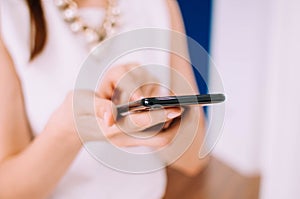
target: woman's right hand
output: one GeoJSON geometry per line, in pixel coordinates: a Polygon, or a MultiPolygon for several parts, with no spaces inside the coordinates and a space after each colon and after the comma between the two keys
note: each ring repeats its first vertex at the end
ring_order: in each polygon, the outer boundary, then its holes
{"type": "Polygon", "coordinates": [[[170,135],[162,132],[148,139],[142,139],[139,137],[135,137],[132,135],[140,135],[143,130],[158,124],[162,124],[181,116],[182,112],[181,108],[171,108],[148,112],[143,112],[123,117],[120,119],[116,120],[116,106],[109,100],[101,98],[94,92],[86,90],[76,90],[68,94],[59,108],[54,112],[45,128],[52,130],[50,132],[63,133],[67,133],[76,136],[80,135],[80,137],[83,142],[94,141],[104,141],[108,140],[114,144],[121,147],[134,146],[141,146],[162,147],[170,143],[174,135],[170,135]]]}
{"type": "Polygon", "coordinates": [[[114,121],[113,116],[116,109],[112,102],[108,100],[99,98],[93,91],[85,90],[77,90],[75,91],[70,91],[66,96],[63,102],[54,112],[50,118],[46,126],[46,129],[52,132],[61,133],[66,133],[71,135],[76,136],[80,135],[81,140],[85,142],[88,141],[98,141],[106,139],[99,131],[99,127],[94,125],[97,124],[97,119],[103,120],[106,125],[109,126],[113,125],[114,121]]]}

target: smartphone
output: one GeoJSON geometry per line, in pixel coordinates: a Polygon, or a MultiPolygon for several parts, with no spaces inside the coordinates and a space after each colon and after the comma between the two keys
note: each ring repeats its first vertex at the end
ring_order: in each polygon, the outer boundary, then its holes
{"type": "Polygon", "coordinates": [[[175,107],[193,105],[204,105],[202,106],[218,103],[224,102],[225,100],[225,95],[223,94],[206,94],[204,95],[192,95],[174,96],[154,97],[148,98],[144,98],[140,100],[117,106],[118,115],[121,116],[125,116],[131,113],[140,111],[151,110],[155,110],[167,107],[175,107]]]}

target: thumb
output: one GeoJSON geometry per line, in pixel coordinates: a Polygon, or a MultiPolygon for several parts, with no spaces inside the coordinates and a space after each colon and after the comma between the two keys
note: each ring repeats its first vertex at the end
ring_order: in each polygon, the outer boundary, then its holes
{"type": "Polygon", "coordinates": [[[148,111],[144,111],[130,114],[130,115],[123,117],[119,124],[121,125],[122,129],[126,131],[127,132],[133,132],[142,131],[158,124],[163,123],[169,121],[178,117],[182,114],[182,110],[179,108],[167,108],[165,109],[161,109],[148,111]]]}
{"type": "Polygon", "coordinates": [[[95,112],[97,117],[102,119],[105,123],[108,126],[112,126],[115,122],[117,114],[117,112],[116,107],[112,101],[96,97],[95,100],[95,112]]]}

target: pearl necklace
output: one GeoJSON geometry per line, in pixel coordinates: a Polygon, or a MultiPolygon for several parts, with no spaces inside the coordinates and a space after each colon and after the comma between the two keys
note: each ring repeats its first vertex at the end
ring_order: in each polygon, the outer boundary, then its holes
{"type": "Polygon", "coordinates": [[[113,34],[117,25],[119,16],[120,14],[120,10],[117,4],[117,0],[108,0],[108,5],[106,9],[106,12],[104,20],[99,29],[92,28],[87,25],[78,14],[78,7],[77,3],[73,0],[55,0],[55,4],[61,12],[63,17],[64,21],[69,24],[71,31],[75,33],[83,33],[89,46],[91,47],[91,49],[100,43],[105,39],[113,34]]]}

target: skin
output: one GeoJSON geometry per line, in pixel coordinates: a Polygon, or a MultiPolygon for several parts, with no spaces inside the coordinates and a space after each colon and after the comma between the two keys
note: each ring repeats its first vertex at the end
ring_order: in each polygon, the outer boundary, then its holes
{"type": "MultiPolygon", "coordinates": [[[[6,93],[0,96],[0,192],[0,198],[13,199],[39,199],[46,198],[53,190],[59,181],[68,169],[82,147],[82,143],[78,137],[73,117],[72,101],[74,92],[70,91],[63,102],[52,115],[44,129],[38,136],[34,137],[31,131],[27,118],[24,105],[22,90],[22,86],[16,73],[13,62],[0,36],[0,93],[6,93]]],[[[125,134],[116,127],[114,115],[115,109],[113,104],[109,99],[109,93],[96,93],[96,98],[93,92],[81,91],[76,94],[84,99],[92,96],[95,101],[95,108],[97,115],[98,122],[105,133],[101,136],[96,136],[88,132],[84,136],[83,141],[110,139],[115,144],[119,146],[135,146],[144,145],[159,148],[169,144],[176,133],[179,124],[175,124],[168,127],[174,118],[178,117],[182,113],[181,109],[174,108],[163,111],[148,113],[135,114],[125,118],[122,122],[135,134],[140,130],[161,122],[166,122],[164,131],[151,139],[136,139],[125,134]],[[128,121],[134,121],[128,125],[128,121]],[[159,118],[155,120],[150,118],[159,118]],[[169,117],[171,112],[172,117],[169,117]]],[[[182,169],[189,174],[196,173],[202,163],[198,160],[197,155],[202,137],[202,128],[199,128],[198,138],[198,142],[194,142],[190,148],[178,161],[174,163],[174,167],[182,169]],[[189,168],[186,164],[188,160],[189,168]]],[[[172,67],[177,70],[190,81],[196,91],[196,84],[189,64],[172,54],[171,59],[172,67]]],[[[169,5],[172,18],[173,29],[177,31],[183,32],[183,26],[177,5],[172,0],[168,0],[169,5]]],[[[106,6],[105,1],[93,0],[77,0],[79,7],[92,6],[106,6]]],[[[141,88],[131,97],[132,101],[145,95],[155,95],[155,89],[145,89],[141,88]]],[[[77,118],[82,119],[83,124],[88,124],[89,117],[92,117],[89,110],[82,109],[78,113],[77,118]]],[[[113,88],[115,83],[114,79],[108,79],[107,82],[113,88]]],[[[135,66],[134,65],[120,66],[117,70],[135,66]]],[[[203,120],[198,121],[203,128],[203,120]]],[[[174,87],[178,86],[176,82],[172,82],[174,87]]]]}

